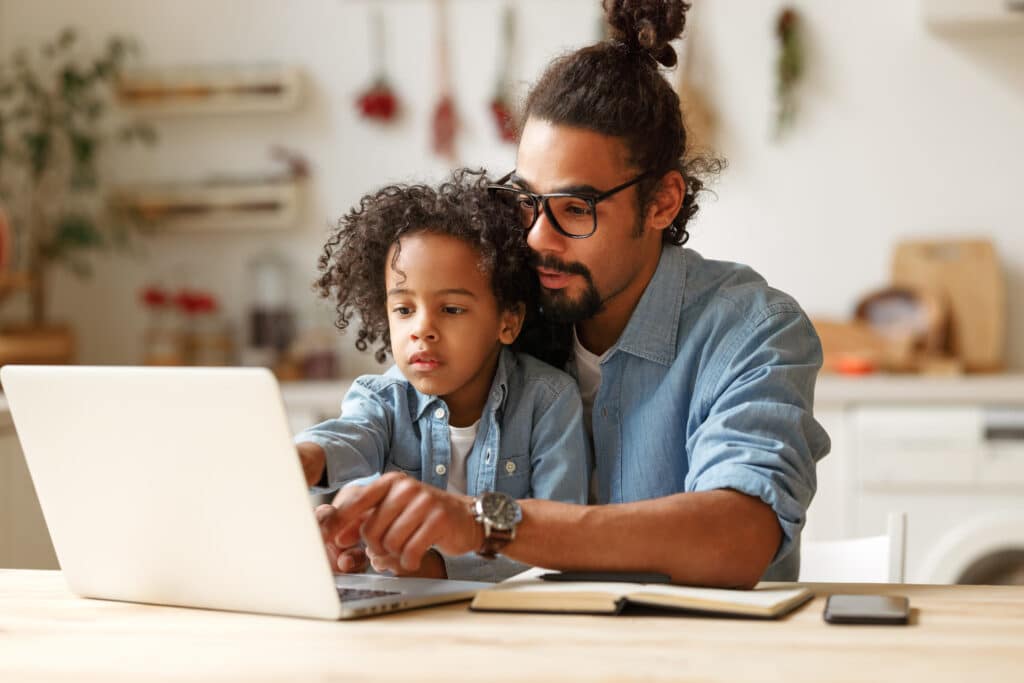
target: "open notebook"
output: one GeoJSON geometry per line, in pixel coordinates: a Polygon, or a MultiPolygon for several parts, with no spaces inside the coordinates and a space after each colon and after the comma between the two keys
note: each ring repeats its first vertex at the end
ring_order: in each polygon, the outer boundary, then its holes
{"type": "Polygon", "coordinates": [[[559,612],[606,614],[617,614],[629,605],[663,609],[768,619],[783,616],[812,598],[814,593],[806,587],[767,587],[750,590],[733,590],[692,587],[664,584],[546,581],[538,577],[548,570],[535,568],[504,581],[492,588],[479,591],[471,604],[472,610],[489,611],[559,612]]]}

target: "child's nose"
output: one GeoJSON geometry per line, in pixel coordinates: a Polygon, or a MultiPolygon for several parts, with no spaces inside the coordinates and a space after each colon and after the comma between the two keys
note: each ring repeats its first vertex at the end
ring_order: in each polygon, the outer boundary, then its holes
{"type": "Polygon", "coordinates": [[[416,322],[412,329],[411,336],[414,341],[422,340],[431,341],[437,341],[438,335],[432,316],[424,314],[417,317],[416,322]]]}

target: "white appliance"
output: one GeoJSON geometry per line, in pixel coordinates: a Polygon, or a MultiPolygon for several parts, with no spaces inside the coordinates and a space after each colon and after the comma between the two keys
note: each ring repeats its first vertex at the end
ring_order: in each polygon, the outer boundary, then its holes
{"type": "Polygon", "coordinates": [[[849,407],[847,426],[851,452],[846,464],[846,508],[853,525],[852,535],[869,535],[884,527],[888,511],[907,512],[907,582],[918,583],[1024,584],[1024,406],[988,406],[980,404],[922,405],[865,405],[849,407]]]}

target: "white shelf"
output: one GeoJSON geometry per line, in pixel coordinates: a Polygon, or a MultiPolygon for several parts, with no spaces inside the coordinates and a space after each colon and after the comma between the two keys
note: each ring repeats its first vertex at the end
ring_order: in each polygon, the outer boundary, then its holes
{"type": "Polygon", "coordinates": [[[219,230],[238,231],[283,229],[294,227],[298,220],[301,189],[300,181],[290,179],[277,181],[194,184],[165,184],[126,186],[117,189],[110,199],[115,209],[130,213],[145,225],[161,231],[204,231],[219,230]]]}
{"type": "Polygon", "coordinates": [[[137,69],[126,72],[118,83],[118,100],[124,108],[140,114],[161,115],[225,114],[288,111],[296,108],[300,102],[302,78],[298,67],[276,65],[217,66],[193,66],[137,69]]]}
{"type": "Polygon", "coordinates": [[[925,22],[932,30],[944,33],[989,33],[993,32],[1006,33],[1024,33],[1024,3],[1019,0],[921,0],[921,11],[925,22]]]}

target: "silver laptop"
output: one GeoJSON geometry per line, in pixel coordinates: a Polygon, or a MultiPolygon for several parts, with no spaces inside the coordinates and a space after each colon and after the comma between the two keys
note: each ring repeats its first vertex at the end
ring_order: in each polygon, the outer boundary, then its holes
{"type": "Polygon", "coordinates": [[[332,574],[292,440],[276,379],[268,370],[253,368],[159,368],[40,366],[4,366],[0,378],[61,567],[72,591],[84,597],[329,619],[345,619],[468,599],[489,583],[332,574]]]}

